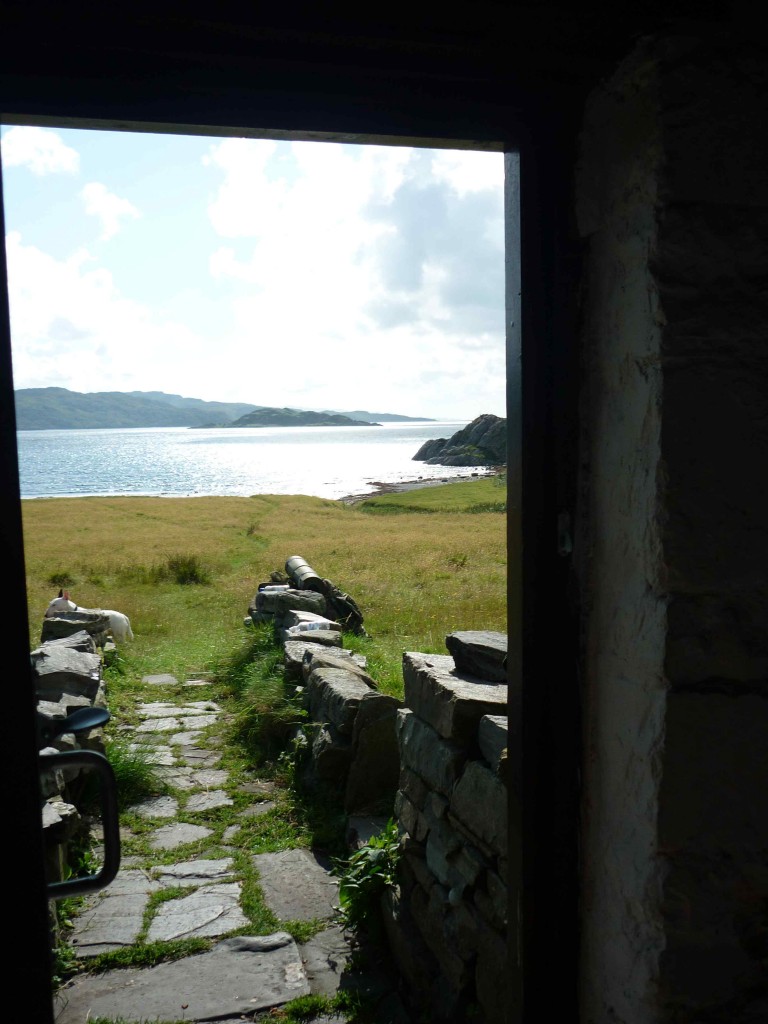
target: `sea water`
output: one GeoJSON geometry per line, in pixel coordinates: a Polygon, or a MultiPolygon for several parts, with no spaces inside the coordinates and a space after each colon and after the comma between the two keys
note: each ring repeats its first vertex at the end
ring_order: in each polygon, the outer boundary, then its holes
{"type": "Polygon", "coordinates": [[[422,478],[426,480],[450,479],[471,472],[465,468],[429,466],[412,458],[426,439],[452,436],[466,422],[425,422],[361,427],[279,427],[257,428],[151,428],[19,431],[17,436],[22,498],[101,495],[200,496],[207,495],[302,494],[334,499],[374,491],[376,483],[395,484],[422,478]]]}

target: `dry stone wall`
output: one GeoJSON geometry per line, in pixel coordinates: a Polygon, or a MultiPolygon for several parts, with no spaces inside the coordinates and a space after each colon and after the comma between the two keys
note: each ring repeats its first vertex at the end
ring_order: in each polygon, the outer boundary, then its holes
{"type": "Polygon", "coordinates": [[[397,730],[401,774],[395,808],[402,835],[401,890],[386,899],[384,909],[390,946],[404,976],[438,1020],[457,1022],[472,1019],[494,1024],[506,1019],[507,848],[507,688],[505,680],[506,635],[469,632],[453,634],[446,639],[452,655],[405,653],[403,660],[406,707],[398,711],[397,730]]]}

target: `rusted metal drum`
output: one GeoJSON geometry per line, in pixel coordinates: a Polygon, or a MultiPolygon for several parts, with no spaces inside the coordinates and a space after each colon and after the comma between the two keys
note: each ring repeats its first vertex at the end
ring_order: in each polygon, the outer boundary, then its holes
{"type": "Polygon", "coordinates": [[[299,589],[310,590],[318,592],[322,592],[322,580],[319,576],[308,564],[301,556],[296,555],[288,558],[285,564],[285,571],[299,589]]]}

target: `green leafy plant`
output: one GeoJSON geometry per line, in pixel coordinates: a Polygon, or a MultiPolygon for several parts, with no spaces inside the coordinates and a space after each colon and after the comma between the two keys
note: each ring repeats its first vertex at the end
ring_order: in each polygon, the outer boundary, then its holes
{"type": "Polygon", "coordinates": [[[367,844],[356,851],[343,863],[338,864],[339,878],[339,910],[344,927],[375,931],[377,927],[379,900],[386,890],[396,887],[397,881],[397,871],[400,854],[400,835],[396,822],[391,818],[380,834],[371,838],[367,844]]]}

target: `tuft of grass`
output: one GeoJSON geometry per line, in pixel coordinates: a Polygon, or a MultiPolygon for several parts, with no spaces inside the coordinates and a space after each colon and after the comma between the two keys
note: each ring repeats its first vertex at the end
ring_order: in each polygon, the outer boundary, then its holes
{"type": "Polygon", "coordinates": [[[342,1015],[352,1024],[366,1024],[375,1020],[374,1013],[375,1007],[373,1001],[360,992],[348,989],[341,989],[332,997],[317,995],[311,995],[299,997],[271,1011],[270,1018],[285,1024],[302,1024],[328,1017],[342,1015]]]}
{"type": "Polygon", "coordinates": [[[164,564],[157,567],[156,572],[157,579],[161,581],[169,581],[183,586],[192,585],[208,585],[211,580],[211,574],[208,568],[203,565],[196,554],[174,554],[167,556],[164,564]]]}
{"type": "Polygon", "coordinates": [[[99,954],[88,961],[90,973],[99,973],[118,968],[153,966],[160,963],[174,961],[191,955],[208,951],[212,945],[212,940],[201,938],[191,938],[140,944],[99,954]]]}
{"type": "Polygon", "coordinates": [[[47,576],[47,583],[53,588],[69,588],[75,585],[77,581],[75,577],[68,571],[64,570],[59,570],[47,576]]]}
{"type": "Polygon", "coordinates": [[[115,775],[119,808],[123,810],[150,797],[160,795],[168,791],[168,785],[162,778],[157,765],[151,761],[153,747],[137,745],[132,749],[130,744],[122,738],[115,737],[107,740],[106,755],[115,775]]]}

